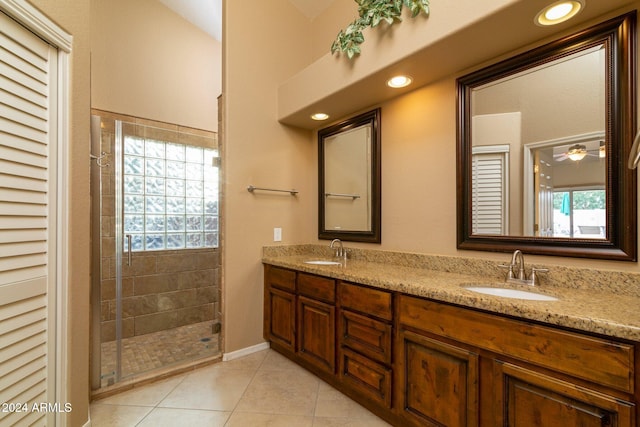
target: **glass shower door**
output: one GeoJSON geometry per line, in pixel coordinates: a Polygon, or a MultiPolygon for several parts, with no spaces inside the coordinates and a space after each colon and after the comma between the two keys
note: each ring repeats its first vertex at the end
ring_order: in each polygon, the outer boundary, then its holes
{"type": "Polygon", "coordinates": [[[214,134],[204,132],[190,133],[174,129],[143,125],[102,117],[100,130],[103,150],[110,154],[110,165],[101,172],[100,282],[99,329],[94,315],[94,336],[99,335],[100,387],[111,385],[125,378],[199,358],[219,356],[220,352],[220,267],[218,225],[218,190],[217,139],[214,134]]]}

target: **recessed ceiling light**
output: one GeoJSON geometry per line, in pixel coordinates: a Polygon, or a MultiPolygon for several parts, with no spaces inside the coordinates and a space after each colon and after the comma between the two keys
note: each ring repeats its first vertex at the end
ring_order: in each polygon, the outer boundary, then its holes
{"type": "Polygon", "coordinates": [[[329,118],[329,115],[325,113],[316,113],[310,116],[313,120],[317,120],[320,121],[325,120],[329,118]]]}
{"type": "Polygon", "coordinates": [[[390,87],[395,88],[399,88],[408,86],[412,81],[411,77],[403,75],[399,75],[391,78],[387,81],[387,85],[390,87]]]}
{"type": "Polygon", "coordinates": [[[544,26],[554,25],[568,20],[581,11],[584,7],[584,0],[560,0],[562,1],[557,1],[547,6],[536,15],[534,22],[539,25],[544,26]]]}

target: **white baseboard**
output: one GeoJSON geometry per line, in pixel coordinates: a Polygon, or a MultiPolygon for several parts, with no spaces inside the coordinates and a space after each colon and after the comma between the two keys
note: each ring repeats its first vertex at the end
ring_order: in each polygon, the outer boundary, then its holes
{"type": "Polygon", "coordinates": [[[264,342],[256,345],[231,352],[223,354],[223,361],[230,361],[242,357],[246,356],[259,351],[265,350],[270,348],[270,342],[264,342]]]}

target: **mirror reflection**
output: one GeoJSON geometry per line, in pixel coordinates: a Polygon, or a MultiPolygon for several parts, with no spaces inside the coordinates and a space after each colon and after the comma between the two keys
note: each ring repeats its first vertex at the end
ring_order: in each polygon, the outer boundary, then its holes
{"type": "Polygon", "coordinates": [[[380,164],[379,157],[380,143],[379,110],[375,110],[318,131],[319,155],[319,239],[339,238],[343,240],[376,242],[380,242],[380,164]]]}
{"type": "Polygon", "coordinates": [[[325,227],[329,230],[338,230],[371,231],[371,167],[371,137],[372,127],[369,123],[324,139],[325,161],[325,227]]]}
{"type": "Polygon", "coordinates": [[[606,116],[606,61],[604,44],[595,46],[498,80],[476,87],[471,91],[472,167],[472,234],[584,238],[606,238],[606,151],[605,138],[606,116]]]}
{"type": "Polygon", "coordinates": [[[637,250],[637,185],[635,172],[625,167],[636,130],[635,113],[636,81],[635,66],[636,14],[632,12],[603,22],[473,72],[457,79],[458,100],[457,107],[457,247],[461,249],[511,252],[518,249],[528,253],[635,261],[637,250]]]}

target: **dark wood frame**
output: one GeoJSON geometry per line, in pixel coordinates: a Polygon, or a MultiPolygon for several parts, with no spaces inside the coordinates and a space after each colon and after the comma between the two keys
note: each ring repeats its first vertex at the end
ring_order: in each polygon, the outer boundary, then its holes
{"type": "Polygon", "coordinates": [[[381,110],[379,108],[343,121],[318,131],[318,169],[319,173],[318,190],[318,239],[333,239],[338,238],[345,241],[353,241],[377,243],[381,242],[381,124],[381,110]],[[372,127],[371,168],[372,175],[371,202],[371,231],[327,230],[325,226],[325,206],[324,139],[369,123],[372,127]]]}
{"type": "Polygon", "coordinates": [[[457,80],[457,247],[461,249],[509,252],[519,249],[526,253],[628,261],[637,261],[637,178],[635,170],[629,170],[626,166],[636,127],[636,12],[634,11],[602,23],[464,76],[457,80]],[[606,82],[607,104],[606,145],[607,177],[606,181],[607,235],[605,239],[598,240],[540,237],[471,235],[471,92],[475,87],[554,60],[602,43],[607,47],[607,71],[606,82]]]}

